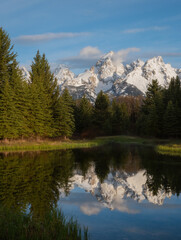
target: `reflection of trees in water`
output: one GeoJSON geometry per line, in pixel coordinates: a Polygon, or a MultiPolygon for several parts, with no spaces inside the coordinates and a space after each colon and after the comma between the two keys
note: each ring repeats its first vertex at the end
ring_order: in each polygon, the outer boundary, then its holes
{"type": "Polygon", "coordinates": [[[134,146],[128,146],[130,147],[118,144],[110,145],[111,144],[97,148],[91,149],[80,149],[74,150],[75,159],[78,167],[82,170],[82,174],[84,177],[86,173],[91,165],[91,163],[95,163],[95,170],[97,175],[101,182],[103,182],[105,178],[106,178],[110,171],[110,169],[115,170],[123,170],[129,173],[135,173],[141,169],[140,158],[138,153],[138,149],[134,146]]]}
{"type": "Polygon", "coordinates": [[[181,158],[177,156],[170,156],[158,154],[158,153],[152,150],[152,148],[140,151],[140,159],[141,157],[143,167],[146,169],[147,175],[147,183],[150,190],[151,191],[152,191],[155,196],[159,190],[164,190],[167,192],[171,191],[173,195],[174,194],[180,195],[181,191],[181,158]]]}
{"type": "Polygon", "coordinates": [[[84,177],[91,163],[94,162],[95,166],[95,170],[97,175],[101,182],[109,175],[110,169],[117,170],[123,170],[129,174],[136,173],[140,170],[145,169],[147,177],[147,184],[150,190],[155,196],[159,190],[164,190],[164,191],[179,195],[181,191],[181,158],[162,155],[156,153],[152,147],[146,147],[133,145],[131,146],[126,145],[114,144],[113,146],[109,145],[98,148],[90,149],[78,150],[74,150],[74,154],[77,164],[82,171],[84,177]]]}
{"type": "Polygon", "coordinates": [[[71,184],[69,179],[73,176],[74,170],[79,170],[84,177],[90,167],[94,162],[96,174],[102,183],[111,170],[123,170],[129,174],[136,173],[142,169],[146,169],[148,188],[156,195],[160,188],[178,195],[181,191],[181,159],[178,157],[169,157],[155,153],[152,148],[146,148],[134,146],[121,145],[117,144],[113,146],[109,145],[91,149],[80,149],[61,151],[57,151],[34,153],[18,153],[14,154],[0,155],[0,202],[6,207],[24,211],[30,204],[30,210],[34,216],[41,216],[43,217],[46,212],[54,208],[59,198],[59,189],[63,188],[66,194],[68,195],[71,184]]]}
{"type": "Polygon", "coordinates": [[[0,161],[0,200],[3,205],[9,208],[13,208],[24,211],[30,204],[30,211],[32,211],[34,215],[39,216],[43,216],[45,212],[53,208],[56,204],[59,197],[59,188],[62,187],[68,191],[69,178],[72,176],[73,164],[73,159],[71,151],[65,151],[61,152],[44,152],[40,153],[10,154],[5,157],[1,154],[0,161]]]}

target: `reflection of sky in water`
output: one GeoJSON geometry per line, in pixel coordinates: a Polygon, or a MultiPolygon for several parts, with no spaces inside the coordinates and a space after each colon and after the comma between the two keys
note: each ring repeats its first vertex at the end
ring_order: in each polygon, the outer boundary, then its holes
{"type": "Polygon", "coordinates": [[[130,198],[124,199],[116,199],[113,210],[108,209],[93,196],[89,193],[80,188],[76,187],[71,191],[70,195],[59,200],[58,204],[68,216],[73,216],[77,218],[80,224],[88,226],[92,239],[137,239],[181,239],[181,233],[180,229],[181,219],[181,204],[180,197],[172,196],[170,200],[166,198],[163,205],[155,205],[145,200],[140,203],[130,198]]]}
{"type": "Polygon", "coordinates": [[[62,208],[66,215],[76,217],[79,223],[88,226],[93,240],[98,239],[145,239],[169,239],[173,240],[181,239],[180,229],[181,217],[181,195],[178,199],[174,193],[181,194],[181,158],[169,156],[160,155],[151,148],[116,144],[93,149],[79,149],[64,151],[55,151],[35,153],[0,155],[0,200],[4,206],[8,206],[19,211],[31,212],[33,216],[44,217],[46,212],[51,210],[57,205],[62,208]],[[65,193],[71,193],[65,198],[65,193]]]}

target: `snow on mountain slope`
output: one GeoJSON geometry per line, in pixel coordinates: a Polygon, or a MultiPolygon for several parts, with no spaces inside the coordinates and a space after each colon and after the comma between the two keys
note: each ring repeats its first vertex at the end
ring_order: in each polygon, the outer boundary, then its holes
{"type": "Polygon", "coordinates": [[[20,69],[22,73],[22,75],[25,80],[29,80],[30,78],[30,74],[28,70],[24,67],[20,67],[20,69]]]}
{"type": "Polygon", "coordinates": [[[75,77],[73,72],[71,72],[68,68],[61,65],[55,69],[54,74],[58,80],[58,83],[61,87],[66,81],[68,84],[72,84],[71,83],[74,78],[75,77]]]}
{"type": "MultiPolygon", "coordinates": [[[[68,77],[65,81],[64,87],[67,87],[74,96],[74,92],[76,92],[77,97],[81,97],[83,93],[82,90],[83,89],[91,95],[93,100],[102,89],[102,91],[107,93],[111,96],[128,95],[138,96],[139,95],[144,95],[147,89],[148,84],[152,82],[152,80],[157,79],[160,85],[164,86],[168,85],[172,77],[181,76],[181,70],[176,69],[172,68],[170,64],[164,64],[162,57],[155,57],[144,62],[140,60],[135,61],[132,63],[125,66],[121,63],[114,62],[114,52],[110,52],[105,55],[90,69],[81,74],[76,77],[72,78],[71,83],[68,77]],[[81,86],[81,91],[79,90],[81,86]]],[[[61,78],[55,74],[58,79],[61,78]]]]}
{"type": "MultiPolygon", "coordinates": [[[[76,99],[81,98],[84,94],[92,101],[94,101],[97,95],[101,90],[106,93],[110,96],[131,95],[136,96],[140,95],[144,95],[147,89],[148,84],[153,80],[157,79],[160,85],[167,87],[172,77],[181,76],[181,69],[177,69],[173,68],[170,64],[165,64],[160,56],[150,59],[145,62],[139,60],[135,61],[130,64],[124,65],[120,62],[114,60],[114,52],[111,51],[105,55],[100,58],[94,66],[82,73],[77,76],[66,67],[62,65],[58,66],[54,72],[55,77],[58,79],[58,83],[60,86],[60,92],[67,88],[72,96],[76,99]]],[[[24,76],[27,78],[26,68],[22,69],[24,72],[24,76]]]]}

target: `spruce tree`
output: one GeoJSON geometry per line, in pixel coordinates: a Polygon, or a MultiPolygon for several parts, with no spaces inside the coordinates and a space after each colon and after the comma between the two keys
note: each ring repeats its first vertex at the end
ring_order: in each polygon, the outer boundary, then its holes
{"type": "Polygon", "coordinates": [[[11,41],[7,33],[0,27],[0,104],[1,102],[0,110],[1,138],[16,138],[24,136],[27,132],[25,114],[26,110],[26,106],[24,103],[24,85],[22,76],[16,60],[16,53],[13,52],[13,45],[11,45],[11,41]]]}
{"type": "Polygon", "coordinates": [[[44,54],[41,56],[38,50],[31,67],[29,92],[31,100],[31,104],[29,110],[31,114],[29,123],[33,133],[36,136],[54,136],[55,134],[58,116],[57,109],[59,98],[59,91],[57,81],[54,77],[50,70],[50,67],[46,58],[44,54]]]}
{"type": "Polygon", "coordinates": [[[69,93],[67,89],[65,88],[60,98],[59,107],[59,112],[58,116],[59,116],[58,126],[57,135],[60,136],[64,137],[66,139],[67,137],[71,137],[75,129],[74,109],[74,103],[72,98],[69,93]]]}
{"type": "Polygon", "coordinates": [[[18,136],[18,132],[16,127],[17,127],[15,123],[16,123],[16,108],[13,99],[13,91],[9,83],[8,79],[6,80],[4,80],[3,87],[1,87],[0,102],[0,138],[3,139],[9,138],[7,139],[17,138],[18,136]]]}
{"type": "Polygon", "coordinates": [[[97,128],[98,131],[100,131],[100,134],[110,134],[112,130],[111,121],[110,103],[108,96],[101,91],[100,92],[97,96],[95,103],[94,114],[94,123],[97,128]]]}
{"type": "Polygon", "coordinates": [[[113,99],[112,106],[112,133],[115,134],[120,134],[125,133],[128,127],[129,118],[127,109],[125,103],[118,103],[114,100],[113,99]]]}
{"type": "Polygon", "coordinates": [[[75,120],[76,126],[76,130],[78,133],[82,133],[83,131],[88,130],[91,128],[92,123],[93,111],[93,107],[89,100],[84,95],[81,99],[77,106],[76,107],[75,120]]]}
{"type": "Polygon", "coordinates": [[[143,111],[144,109],[145,113],[148,113],[149,109],[149,105],[150,106],[155,103],[155,99],[157,96],[157,95],[161,90],[161,86],[159,85],[157,80],[152,80],[152,83],[148,85],[148,88],[147,88],[145,100],[143,102],[143,111]]]}
{"type": "Polygon", "coordinates": [[[157,80],[152,80],[152,83],[148,85],[148,89],[147,90],[145,99],[144,99],[140,114],[140,116],[138,120],[138,128],[140,132],[149,136],[159,136],[161,131],[160,125],[161,127],[162,123],[162,120],[163,114],[161,111],[163,110],[162,101],[162,89],[159,85],[157,80]]]}
{"type": "Polygon", "coordinates": [[[169,101],[167,107],[164,117],[164,132],[167,137],[177,137],[178,135],[178,120],[176,115],[175,114],[175,109],[173,105],[172,101],[169,101]]]}

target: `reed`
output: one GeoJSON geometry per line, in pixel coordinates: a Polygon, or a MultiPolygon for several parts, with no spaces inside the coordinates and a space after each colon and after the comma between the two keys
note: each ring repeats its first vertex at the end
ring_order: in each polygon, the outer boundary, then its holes
{"type": "Polygon", "coordinates": [[[88,228],[81,228],[77,221],[72,219],[67,220],[60,210],[54,210],[50,213],[46,215],[44,219],[40,219],[33,217],[29,214],[17,213],[12,210],[8,210],[1,207],[0,210],[0,233],[1,239],[6,240],[50,240],[54,239],[59,240],[67,240],[65,239],[74,240],[85,240],[89,239],[88,234],[88,228]]]}

